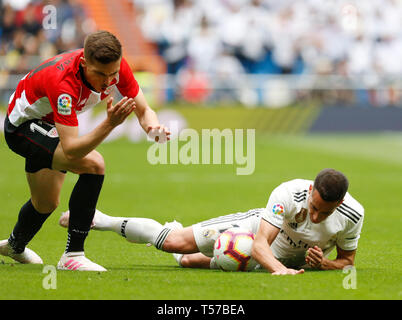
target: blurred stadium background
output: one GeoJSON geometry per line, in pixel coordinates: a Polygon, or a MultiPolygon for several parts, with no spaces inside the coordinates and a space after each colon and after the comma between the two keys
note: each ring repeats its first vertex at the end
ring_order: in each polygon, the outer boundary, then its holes
{"type": "Polygon", "coordinates": [[[97,29],[106,29],[116,34],[123,43],[124,52],[151,105],[156,109],[182,106],[188,110],[201,107],[235,106],[246,110],[238,113],[236,125],[245,125],[241,120],[247,115],[247,126],[271,132],[374,131],[402,131],[402,117],[402,0],[375,0],[361,1],[326,0],[283,1],[265,0],[74,0],[2,0],[0,26],[0,114],[4,114],[9,97],[22,77],[42,61],[58,53],[83,46],[85,35],[97,29]]]}

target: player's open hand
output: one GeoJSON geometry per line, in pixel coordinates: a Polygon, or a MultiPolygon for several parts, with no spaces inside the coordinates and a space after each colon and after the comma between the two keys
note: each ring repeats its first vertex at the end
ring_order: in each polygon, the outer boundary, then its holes
{"type": "Polygon", "coordinates": [[[114,105],[113,104],[113,97],[110,97],[107,102],[107,113],[108,119],[110,123],[114,128],[124,122],[127,117],[133,112],[136,106],[135,103],[134,99],[126,97],[122,98],[119,102],[114,105]]]}
{"type": "Polygon", "coordinates": [[[159,143],[165,143],[165,142],[170,140],[170,134],[171,134],[170,130],[163,125],[159,125],[154,127],[150,126],[147,129],[147,133],[149,138],[159,143]]]}
{"type": "Polygon", "coordinates": [[[288,268],[283,268],[283,269],[273,272],[272,275],[291,275],[302,274],[304,273],[304,269],[297,270],[288,268]]]}
{"type": "Polygon", "coordinates": [[[305,260],[311,267],[316,268],[320,268],[324,257],[323,252],[318,246],[314,246],[313,248],[309,248],[306,253],[306,257],[305,260]]]}

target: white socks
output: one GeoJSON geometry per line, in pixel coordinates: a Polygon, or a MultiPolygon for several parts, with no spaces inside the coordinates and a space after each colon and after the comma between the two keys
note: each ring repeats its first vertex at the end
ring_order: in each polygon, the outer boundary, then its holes
{"type": "Polygon", "coordinates": [[[94,219],[95,224],[94,229],[96,230],[109,231],[113,231],[126,238],[130,242],[141,244],[145,244],[150,243],[159,249],[161,249],[166,238],[172,229],[162,225],[158,222],[152,219],[144,218],[135,218],[111,217],[97,210],[96,211],[94,219]]]}
{"type": "Polygon", "coordinates": [[[135,243],[150,243],[156,246],[157,239],[160,234],[165,228],[158,222],[154,220],[146,218],[122,218],[114,231],[120,234],[124,237],[129,241],[135,243]]]}

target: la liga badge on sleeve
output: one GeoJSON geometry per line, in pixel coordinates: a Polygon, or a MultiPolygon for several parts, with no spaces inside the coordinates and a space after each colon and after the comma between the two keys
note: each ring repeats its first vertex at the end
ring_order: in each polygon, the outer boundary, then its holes
{"type": "Polygon", "coordinates": [[[278,203],[273,206],[272,211],[275,215],[283,215],[284,211],[284,207],[283,205],[278,203]]]}
{"type": "Polygon", "coordinates": [[[72,105],[72,99],[70,95],[66,94],[62,94],[58,97],[57,102],[58,113],[62,115],[71,115],[72,105]]]}

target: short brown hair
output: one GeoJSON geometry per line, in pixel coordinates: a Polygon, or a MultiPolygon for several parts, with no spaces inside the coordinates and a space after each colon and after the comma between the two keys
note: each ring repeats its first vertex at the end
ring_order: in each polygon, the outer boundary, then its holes
{"type": "Polygon", "coordinates": [[[315,179],[314,183],[314,187],[319,193],[321,197],[324,201],[330,202],[341,201],[344,197],[348,189],[349,184],[348,180],[344,174],[340,172],[333,169],[325,169],[318,173],[315,179]]]}
{"type": "Polygon", "coordinates": [[[122,54],[122,47],[120,41],[111,33],[107,31],[98,31],[87,36],[84,42],[84,57],[93,63],[94,60],[103,64],[107,64],[111,62],[114,62],[121,58],[122,54]]]}

